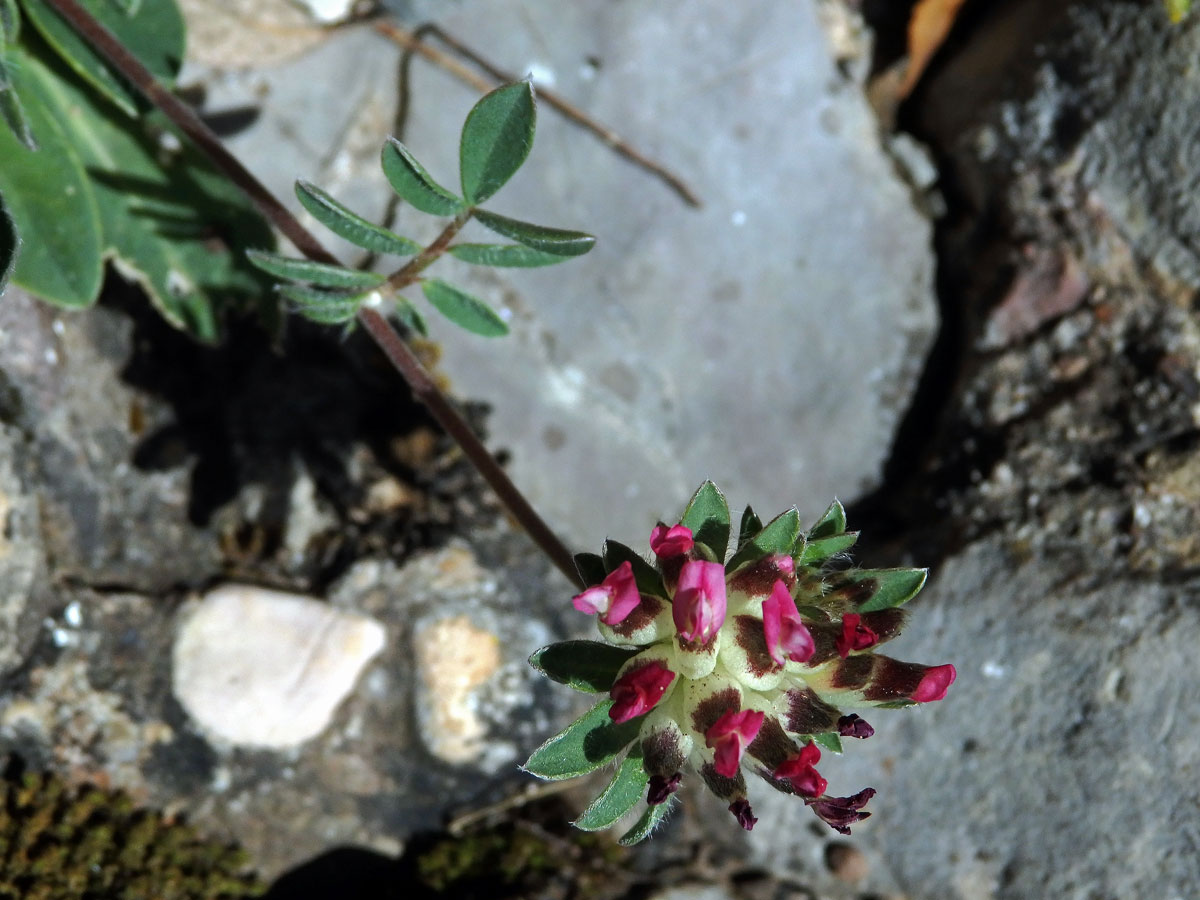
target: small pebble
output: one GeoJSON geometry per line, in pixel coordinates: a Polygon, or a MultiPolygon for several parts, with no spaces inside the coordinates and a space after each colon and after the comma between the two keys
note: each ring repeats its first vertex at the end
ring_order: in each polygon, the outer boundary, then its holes
{"type": "Polygon", "coordinates": [[[856,847],[851,844],[840,841],[833,841],[826,845],[825,852],[825,862],[828,869],[835,878],[847,883],[854,884],[863,880],[868,873],[869,865],[865,855],[856,847]]]}

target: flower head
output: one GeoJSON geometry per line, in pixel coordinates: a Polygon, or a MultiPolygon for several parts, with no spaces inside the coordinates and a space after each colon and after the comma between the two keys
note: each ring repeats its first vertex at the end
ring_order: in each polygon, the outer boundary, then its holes
{"type": "Polygon", "coordinates": [[[725,619],[727,605],[725,571],[723,564],[701,560],[690,560],[684,564],[680,573],[672,604],[673,618],[680,638],[690,643],[708,644],[721,628],[725,619]]]}
{"type": "MultiPolygon", "coordinates": [[[[834,830],[844,833],[870,814],[864,808],[875,792],[871,787],[847,797],[828,796],[826,780],[817,769],[823,747],[838,749],[842,738],[871,738],[873,726],[843,708],[900,706],[941,700],[957,676],[953,665],[929,666],[899,661],[878,653],[876,648],[898,635],[906,617],[899,607],[919,591],[927,575],[922,569],[846,569],[843,560],[856,535],[845,531],[844,511],[836,501],[806,535],[793,509],[764,525],[747,509],[735,547],[724,546],[732,528],[724,498],[711,483],[703,485],[677,525],[658,525],[650,535],[653,563],[634,560],[622,547],[601,581],[574,597],[575,608],[598,617],[607,644],[577,641],[540,650],[530,661],[559,681],[592,691],[608,689],[610,698],[532,754],[525,767],[532,773],[555,779],[592,771],[625,755],[603,797],[587,811],[579,827],[605,827],[645,798],[642,820],[625,838],[639,841],[660,821],[690,774],[724,802],[740,825],[749,831],[757,821],[750,804],[747,775],[758,775],[773,788],[796,796],[834,830]]],[[[589,559],[592,571],[615,554],[589,559]]]]}

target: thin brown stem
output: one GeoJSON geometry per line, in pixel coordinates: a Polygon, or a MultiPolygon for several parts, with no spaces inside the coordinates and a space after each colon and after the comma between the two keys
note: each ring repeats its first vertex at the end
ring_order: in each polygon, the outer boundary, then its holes
{"type": "MultiPolygon", "coordinates": [[[[426,25],[414,33],[388,21],[377,21],[374,25],[376,31],[408,50],[418,53],[483,93],[489,91],[499,83],[510,83],[520,79],[498,68],[477,52],[435,25],[426,25]],[[459,55],[469,60],[496,81],[491,83],[472,72],[448,54],[434,48],[420,38],[425,34],[431,34],[459,55]]],[[[687,205],[694,207],[702,206],[700,199],[682,179],[663,165],[644,155],[609,127],[597,121],[550,89],[537,84],[538,97],[573,122],[594,134],[621,156],[665,182],[687,205]]]]}
{"type": "MultiPolygon", "coordinates": [[[[194,112],[161,86],[147,69],[100,23],[74,0],[46,0],[49,5],[111,63],[113,67],[176,125],[232,183],[242,190],[268,220],[310,260],[338,264],[337,259],[237,160],[194,112]]],[[[508,510],[561,572],[573,583],[581,585],[571,553],[536,512],[417,359],[395,328],[377,311],[365,307],[359,310],[358,320],[408,384],[415,397],[424,403],[447,434],[456,441],[508,510]]],[[[457,229],[445,238],[440,255],[457,229]]],[[[422,255],[436,246],[441,236],[422,255]]]]}
{"type": "Polygon", "coordinates": [[[400,290],[417,280],[418,274],[438,259],[448,248],[451,242],[472,215],[473,210],[467,210],[459,215],[447,225],[435,240],[405,265],[388,277],[386,284],[393,291],[400,290]]]}

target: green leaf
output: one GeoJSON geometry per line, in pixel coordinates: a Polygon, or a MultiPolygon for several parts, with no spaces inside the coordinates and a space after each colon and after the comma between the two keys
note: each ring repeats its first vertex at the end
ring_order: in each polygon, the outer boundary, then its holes
{"type": "Polygon", "coordinates": [[[597,831],[610,827],[631,810],[645,796],[650,778],[645,772],[640,745],[635,745],[621,762],[609,783],[601,794],[590,804],[573,824],[583,831],[597,831]]]}
{"type": "Polygon", "coordinates": [[[582,552],[574,555],[576,569],[586,587],[590,587],[601,583],[608,573],[605,568],[603,558],[597,554],[586,552],[582,552]]]}
{"type": "Polygon", "coordinates": [[[659,571],[631,548],[612,539],[607,539],[603,548],[603,560],[607,572],[612,572],[626,561],[630,561],[637,586],[640,593],[666,598],[667,594],[659,571]]]}
{"type": "Polygon", "coordinates": [[[407,299],[397,296],[395,300],[394,314],[407,329],[424,337],[428,336],[427,325],[424,318],[419,312],[407,299]]]}
{"type": "Polygon", "coordinates": [[[350,210],[320,188],[306,181],[298,180],[295,186],[295,193],[301,204],[314,218],[335,234],[361,248],[374,252],[402,256],[417,253],[421,248],[416,242],[398,235],[387,229],[374,224],[350,210]]]}
{"type": "Polygon", "coordinates": [[[527,268],[547,266],[566,261],[568,257],[547,253],[522,245],[501,245],[464,243],[451,246],[448,251],[454,257],[470,264],[497,267],[522,267],[527,268]]]}
{"type": "Polygon", "coordinates": [[[847,550],[855,544],[858,538],[858,532],[849,532],[815,540],[810,540],[805,546],[798,561],[801,566],[815,566],[836,555],[847,550]]]}
{"type": "Polygon", "coordinates": [[[19,245],[19,238],[14,224],[4,204],[2,195],[0,195],[0,295],[4,290],[12,273],[19,245]]]}
{"type": "Polygon", "coordinates": [[[429,302],[444,316],[467,331],[486,337],[502,336],[508,333],[508,326],[499,315],[481,300],[439,279],[427,279],[422,282],[422,289],[429,302]]]}
{"type": "Polygon", "coordinates": [[[549,645],[538,650],[529,659],[529,664],[553,680],[582,692],[601,693],[610,690],[622,665],[639,652],[639,648],[619,647],[599,642],[582,640],[572,640],[549,645]]]}
{"type": "Polygon", "coordinates": [[[530,152],[534,137],[536,117],[533,89],[530,82],[523,81],[497,88],[483,97],[469,113],[462,129],[460,145],[460,175],[463,194],[468,204],[475,205],[494,195],[522,165],[530,152]]]}
{"type": "Polygon", "coordinates": [[[476,219],[490,229],[502,235],[534,249],[556,256],[571,257],[578,256],[588,252],[595,245],[595,238],[589,234],[540,226],[502,216],[485,210],[478,209],[473,212],[476,219]]]}
{"type": "Polygon", "coordinates": [[[261,270],[280,278],[330,288],[374,288],[385,282],[387,277],[378,273],[349,269],[341,266],[288,257],[256,250],[248,250],[245,255],[251,263],[261,270]]]}
{"type": "Polygon", "coordinates": [[[63,131],[71,123],[52,105],[48,93],[53,77],[29,54],[16,47],[9,57],[14,86],[26,100],[30,126],[40,139],[40,150],[32,152],[9,130],[0,128],[0,191],[16,231],[22,241],[10,280],[41,298],[65,307],[86,307],[95,302],[100,289],[103,270],[103,252],[100,214],[92,184],[88,179],[79,153],[63,131]]]}
{"type": "Polygon", "coordinates": [[[839,501],[834,500],[821,517],[808,532],[807,537],[810,542],[823,538],[845,533],[846,519],[844,510],[839,501]]]}
{"type": "Polygon", "coordinates": [[[761,530],[763,524],[761,520],[748,504],[743,513],[740,522],[737,546],[739,548],[756,533],[761,530]]]}
{"type": "Polygon", "coordinates": [[[9,73],[10,64],[6,54],[0,53],[0,116],[16,138],[27,150],[38,150],[38,145],[30,127],[28,119],[9,73]]]}
{"type": "Polygon", "coordinates": [[[893,569],[851,569],[841,575],[843,579],[862,589],[867,597],[856,606],[856,611],[861,613],[871,612],[901,606],[915,596],[923,587],[929,571],[923,568],[895,568],[893,569]]]}
{"type": "Polygon", "coordinates": [[[279,293],[294,303],[297,312],[306,318],[322,324],[341,324],[353,320],[362,304],[363,298],[361,293],[353,294],[291,284],[278,286],[279,293]]]}
{"type": "Polygon", "coordinates": [[[466,208],[466,203],[436,182],[403,144],[390,136],[382,149],[381,160],[383,172],[395,192],[417,210],[437,216],[456,216],[466,208]]]}
{"type": "Polygon", "coordinates": [[[791,555],[800,536],[800,526],[798,512],[793,508],[779,515],[741,546],[726,565],[727,571],[732,572],[745,563],[755,561],[773,554],[782,554],[791,555]]]}
{"type": "MultiPolygon", "coordinates": [[[[157,0],[142,5],[135,15],[128,15],[108,0],[79,0],[80,4],[103,25],[165,86],[171,87],[184,57],[185,24],[175,0],[157,0]]],[[[128,115],[136,115],[138,108],[137,94],[82,37],[43,0],[21,0],[21,4],[35,28],[68,66],[128,115]]]]}
{"type": "Polygon", "coordinates": [[[665,802],[655,805],[648,806],[637,823],[619,839],[619,844],[623,846],[631,846],[639,843],[650,835],[666,817],[674,802],[674,798],[672,797],[665,802]]]}
{"type": "Polygon", "coordinates": [[[138,283],[167,321],[203,341],[216,341],[223,312],[232,309],[255,311],[269,324],[277,319],[279,306],[266,281],[246,260],[239,249],[248,245],[270,246],[274,239],[268,226],[239,191],[187,145],[177,154],[164,157],[158,137],[167,126],[159,117],[149,122],[130,120],[64,68],[56,57],[47,54],[52,73],[37,59],[30,58],[29,68],[45,75],[44,101],[62,124],[71,145],[86,168],[98,208],[104,255],[112,259],[121,275],[138,283]]]}
{"type": "Polygon", "coordinates": [[[641,725],[641,717],[619,724],[612,722],[608,712],[614,702],[610,699],[602,701],[563,731],[549,740],[532,753],[523,768],[534,775],[549,780],[561,780],[589,773],[611,762],[637,735],[641,725]]]}
{"type": "Polygon", "coordinates": [[[679,522],[691,530],[696,541],[704,544],[712,550],[717,561],[723,561],[726,555],[731,525],[729,508],[725,497],[712,481],[708,480],[701,485],[690,500],[679,522]]]}
{"type": "Polygon", "coordinates": [[[835,753],[841,754],[843,751],[842,743],[839,734],[835,732],[827,732],[811,736],[813,741],[820,746],[825,749],[835,753]]]}
{"type": "Polygon", "coordinates": [[[20,18],[16,0],[0,0],[0,47],[6,44],[11,45],[15,44],[20,34],[20,18]]]}

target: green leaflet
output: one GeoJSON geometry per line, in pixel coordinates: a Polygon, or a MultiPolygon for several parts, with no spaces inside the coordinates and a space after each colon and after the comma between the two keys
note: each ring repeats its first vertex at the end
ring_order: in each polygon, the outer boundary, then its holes
{"type": "Polygon", "coordinates": [[[713,551],[716,561],[723,561],[726,555],[731,525],[729,508],[725,497],[712,481],[705,481],[698,489],[690,500],[679,522],[691,530],[696,541],[704,544],[713,551]]]}
{"type": "Polygon", "coordinates": [[[732,572],[743,564],[761,559],[769,555],[778,554],[792,555],[800,534],[799,516],[796,510],[792,508],[779,515],[741,546],[726,565],[726,570],[732,572]]]}
{"type": "Polygon", "coordinates": [[[650,835],[665,819],[674,801],[673,796],[663,803],[647,807],[639,821],[618,840],[622,846],[631,846],[639,843],[650,835]]]}
{"type": "Polygon", "coordinates": [[[843,753],[843,748],[840,735],[834,732],[827,732],[818,734],[812,736],[812,740],[821,747],[832,752],[839,754],[843,753]]]}
{"type": "Polygon", "coordinates": [[[520,244],[506,245],[465,243],[452,246],[448,251],[454,257],[470,264],[496,267],[527,268],[548,266],[566,261],[569,257],[546,253],[520,244]]]}
{"type": "Polygon", "coordinates": [[[401,256],[416,254],[421,248],[417,243],[371,222],[355,213],[318,187],[306,181],[298,180],[295,186],[295,193],[302,206],[317,220],[336,235],[364,249],[374,252],[401,256]]]}
{"type": "Polygon", "coordinates": [[[256,250],[247,250],[246,257],[258,269],[280,278],[330,288],[374,288],[385,282],[387,277],[378,273],[349,269],[341,266],[288,257],[256,250]]]}
{"type": "MultiPolygon", "coordinates": [[[[103,25],[165,86],[171,87],[184,57],[185,31],[184,20],[174,0],[160,0],[140,5],[135,14],[128,14],[109,0],[79,0],[80,4],[103,25]]],[[[34,27],[68,66],[127,115],[134,116],[138,110],[138,96],[109,66],[107,62],[64,20],[43,0],[21,0],[21,4],[34,27]]]]}
{"type": "Polygon", "coordinates": [[[816,540],[840,534],[845,531],[846,521],[844,509],[838,500],[834,500],[827,509],[809,531],[807,537],[810,542],[816,540]]]}
{"type": "Polygon", "coordinates": [[[422,290],[428,301],[444,316],[459,326],[475,334],[486,337],[502,336],[508,333],[508,326],[500,316],[485,303],[472,295],[439,279],[427,279],[422,281],[422,290]]]}
{"type": "Polygon", "coordinates": [[[473,215],[481,224],[502,235],[537,250],[557,256],[572,257],[586,253],[595,245],[595,237],[585,233],[540,226],[496,214],[478,208],[473,215]]]}
{"type": "Polygon", "coordinates": [[[853,546],[858,538],[858,532],[849,532],[815,540],[810,540],[804,547],[797,563],[803,566],[814,566],[819,565],[837,554],[843,552],[853,546]]]}
{"type": "Polygon", "coordinates": [[[553,680],[582,692],[603,693],[610,690],[622,665],[638,652],[638,648],[619,647],[599,642],[582,640],[573,640],[552,644],[537,650],[529,659],[529,664],[553,680]]]}
{"type": "Polygon", "coordinates": [[[585,831],[597,831],[610,827],[631,810],[646,795],[650,777],[645,773],[640,745],[635,745],[621,762],[609,783],[604,790],[573,823],[578,828],[585,831]]]}
{"type": "Polygon", "coordinates": [[[607,572],[612,572],[626,561],[630,562],[639,592],[663,598],[668,597],[659,571],[631,548],[612,539],[607,539],[603,548],[603,560],[607,572]]]}
{"type": "Polygon", "coordinates": [[[312,321],[324,324],[341,324],[349,322],[355,318],[363,300],[362,292],[335,291],[292,284],[285,284],[278,287],[279,293],[292,302],[297,312],[312,321]]]}
{"type": "Polygon", "coordinates": [[[737,543],[737,548],[739,548],[754,535],[762,529],[763,524],[761,520],[749,505],[747,505],[740,520],[739,533],[737,543]]]}
{"type": "Polygon", "coordinates": [[[456,216],[466,208],[466,203],[436,182],[403,144],[394,138],[389,138],[381,153],[382,170],[395,192],[417,210],[437,216],[456,216]]]}
{"type": "Polygon", "coordinates": [[[11,65],[7,51],[2,42],[0,42],[0,117],[11,132],[26,149],[33,151],[38,150],[38,144],[30,126],[28,117],[14,84],[10,72],[11,65]]]}
{"type": "Polygon", "coordinates": [[[889,569],[851,569],[841,574],[841,583],[849,586],[841,589],[856,602],[854,611],[861,613],[871,612],[901,606],[917,594],[925,583],[928,573],[928,569],[904,568],[889,569]]]}
{"type": "Polygon", "coordinates": [[[629,744],[635,739],[641,724],[640,717],[618,725],[608,716],[613,700],[603,700],[560,733],[551,738],[531,754],[523,768],[532,774],[548,780],[562,780],[589,773],[609,763],[629,744]]]}
{"type": "Polygon", "coordinates": [[[427,338],[428,334],[427,325],[424,318],[412,304],[406,298],[397,296],[395,300],[394,314],[407,329],[427,338]]]}
{"type": "Polygon", "coordinates": [[[80,155],[62,129],[67,126],[50,102],[48,92],[54,83],[52,75],[29,54],[15,47],[8,56],[14,87],[25,99],[30,127],[39,140],[40,150],[31,152],[8,128],[0,128],[0,191],[21,244],[10,280],[45,300],[67,307],[89,307],[98,297],[103,272],[100,215],[92,185],[86,174],[80,155]]]}
{"type": "Polygon", "coordinates": [[[460,141],[460,173],[463,195],[469,205],[481,203],[496,193],[522,165],[530,152],[534,138],[536,115],[532,84],[526,80],[497,88],[486,95],[473,107],[464,123],[460,141]]]}

